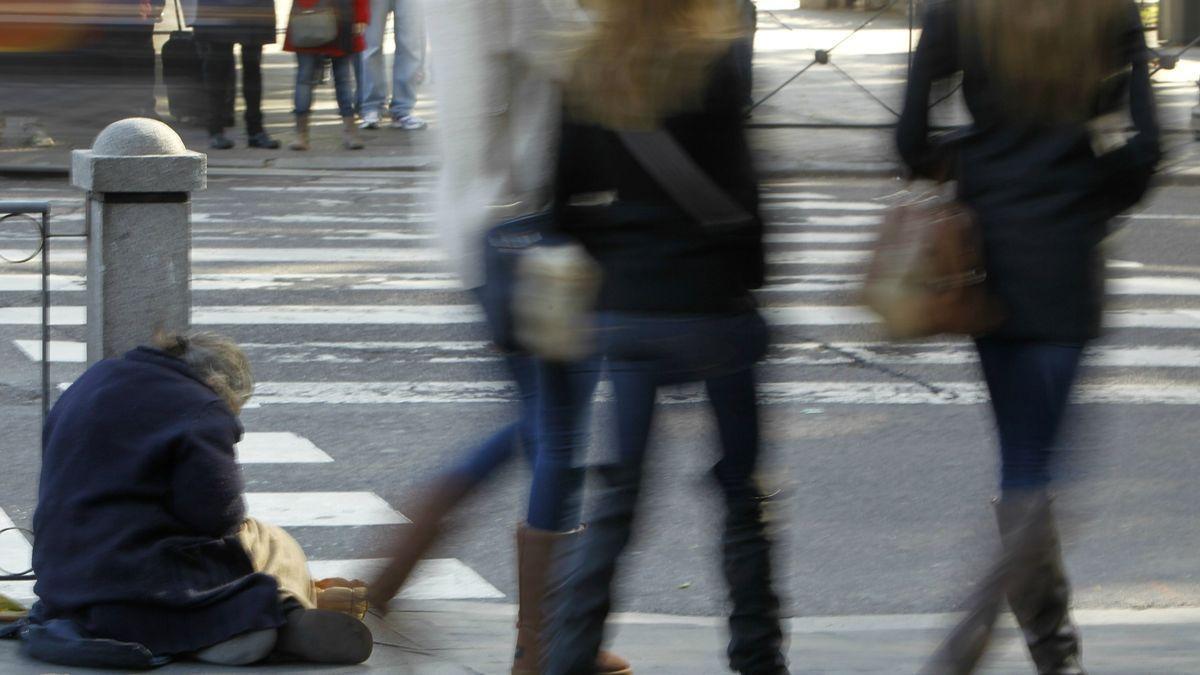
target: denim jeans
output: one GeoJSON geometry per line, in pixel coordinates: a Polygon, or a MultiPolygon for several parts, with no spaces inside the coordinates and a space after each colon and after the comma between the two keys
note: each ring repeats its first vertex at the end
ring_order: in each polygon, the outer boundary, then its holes
{"type": "MultiPolygon", "coordinates": [[[[324,56],[308,53],[296,53],[297,64],[294,109],[296,115],[310,114],[313,98],[314,80],[324,56]]],[[[331,58],[332,70],[339,113],[342,117],[353,117],[355,113],[353,100],[352,65],[353,55],[331,58]]]]}
{"type": "Polygon", "coordinates": [[[394,51],[392,67],[391,99],[387,110],[393,118],[410,114],[416,103],[415,81],[423,66],[425,46],[425,34],[419,0],[370,0],[370,20],[365,35],[366,49],[356,57],[356,72],[358,84],[356,103],[361,114],[376,111],[382,112],[388,97],[383,43],[388,14],[392,14],[394,23],[394,51]]]}
{"type": "Polygon", "coordinates": [[[998,429],[1000,441],[1002,491],[1038,489],[1050,484],[1056,452],[1056,442],[1078,369],[1083,349],[1083,344],[1064,344],[984,338],[976,342],[998,429]]]}

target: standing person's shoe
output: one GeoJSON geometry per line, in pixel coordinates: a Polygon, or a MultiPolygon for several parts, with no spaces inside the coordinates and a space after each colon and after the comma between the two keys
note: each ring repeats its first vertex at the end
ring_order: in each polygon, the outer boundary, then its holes
{"type": "Polygon", "coordinates": [[[309,124],[310,118],[308,114],[296,115],[295,127],[296,138],[289,144],[289,148],[294,151],[307,151],[310,147],[310,137],[309,124]]]}
{"type": "Polygon", "coordinates": [[[265,149],[279,149],[281,145],[279,141],[273,138],[265,131],[260,131],[248,136],[247,141],[247,147],[265,149]]]}
{"type": "Polygon", "coordinates": [[[369,603],[382,613],[386,613],[388,603],[397,594],[411,574],[417,563],[444,532],[446,518],[470,491],[470,486],[464,481],[444,477],[434,484],[421,498],[412,511],[412,525],[406,528],[394,546],[390,563],[379,576],[367,585],[367,596],[369,603]]]}
{"type": "Polygon", "coordinates": [[[1069,617],[1070,586],[1065,574],[1060,543],[1049,496],[1041,492],[1017,496],[1007,495],[996,503],[996,514],[1002,538],[1006,548],[1020,547],[1026,552],[1018,558],[1023,568],[1008,588],[1007,597],[1014,615],[1022,629],[1032,658],[1040,675],[1083,675],[1079,633],[1069,617]]]}
{"type": "Polygon", "coordinates": [[[359,128],[363,130],[378,130],[380,127],[380,115],[378,110],[364,112],[361,121],[359,124],[359,128]]]}
{"type": "Polygon", "coordinates": [[[210,135],[210,148],[216,150],[225,150],[233,148],[236,144],[222,132],[210,135]]]}
{"type": "Polygon", "coordinates": [[[373,650],[373,637],[368,627],[356,618],[340,612],[320,609],[306,609],[298,606],[285,613],[285,625],[279,628],[274,653],[283,658],[315,663],[354,665],[361,663],[369,658],[373,650]]]}
{"type": "Polygon", "coordinates": [[[418,116],[411,114],[393,116],[390,126],[393,129],[412,131],[421,130],[427,128],[427,122],[418,116]]]}
{"type": "Polygon", "coordinates": [[[37,148],[48,148],[56,145],[54,140],[41,125],[36,122],[30,122],[23,125],[22,130],[25,140],[26,147],[37,148]]]}
{"type": "Polygon", "coordinates": [[[357,125],[353,116],[342,117],[343,124],[342,143],[344,148],[348,150],[359,150],[365,147],[358,135],[357,125]]]}

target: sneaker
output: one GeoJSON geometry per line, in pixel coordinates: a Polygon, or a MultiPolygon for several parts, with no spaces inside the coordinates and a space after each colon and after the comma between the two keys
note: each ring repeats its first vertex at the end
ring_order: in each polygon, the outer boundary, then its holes
{"type": "Polygon", "coordinates": [[[410,131],[421,130],[427,127],[426,121],[415,115],[407,114],[393,117],[390,127],[393,129],[398,129],[410,131]]]}
{"type": "Polygon", "coordinates": [[[371,111],[363,114],[361,122],[359,124],[359,128],[363,130],[378,130],[380,127],[380,114],[376,111],[371,111]]]}

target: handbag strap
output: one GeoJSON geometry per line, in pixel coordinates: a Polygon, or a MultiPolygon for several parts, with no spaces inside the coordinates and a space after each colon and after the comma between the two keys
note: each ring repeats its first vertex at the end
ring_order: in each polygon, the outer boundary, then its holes
{"type": "Polygon", "coordinates": [[[704,227],[711,230],[726,230],[752,220],[753,216],[734,200],[705,173],[669,133],[662,129],[653,131],[617,131],[618,138],[637,161],[684,211],[704,227]]]}

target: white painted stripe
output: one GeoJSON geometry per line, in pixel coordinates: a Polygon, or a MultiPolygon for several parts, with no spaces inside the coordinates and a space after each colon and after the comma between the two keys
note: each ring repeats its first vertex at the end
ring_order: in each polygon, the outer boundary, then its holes
{"type": "MultiPolygon", "coordinates": [[[[50,362],[55,363],[86,363],[86,343],[71,341],[58,341],[52,340],[49,346],[50,362]]],[[[36,363],[41,363],[41,340],[14,340],[14,344],[27,358],[36,363]]]]}
{"type": "Polygon", "coordinates": [[[1130,277],[1113,279],[1108,282],[1108,293],[1123,295],[1156,295],[1179,296],[1200,296],[1200,279],[1183,277],[1130,277]]]}
{"type": "Polygon", "coordinates": [[[768,190],[763,190],[760,196],[765,200],[811,200],[826,201],[838,199],[836,195],[824,193],[802,192],[788,192],[768,190]]]}
{"type": "Polygon", "coordinates": [[[845,233],[829,232],[804,232],[800,233],[767,234],[764,238],[765,243],[770,244],[826,244],[865,243],[874,242],[877,238],[876,234],[851,232],[845,233]]]}
{"type": "MultiPolygon", "coordinates": [[[[32,567],[32,546],[21,532],[14,530],[8,530],[0,534],[0,575],[8,575],[24,573],[32,567]]],[[[13,522],[5,511],[0,507],[0,530],[14,526],[13,522]]]]}
{"type": "Polygon", "coordinates": [[[396,511],[383,499],[371,492],[253,492],[244,494],[249,516],[283,527],[392,525],[410,523],[408,519],[396,511]]]}
{"type": "Polygon", "coordinates": [[[764,210],[780,210],[787,209],[860,212],[880,212],[888,209],[887,205],[869,202],[799,200],[797,201],[765,202],[761,205],[764,210]]]}
{"type": "MultiPolygon", "coordinates": [[[[279,263],[300,262],[337,264],[351,262],[414,263],[439,262],[445,260],[445,256],[439,250],[428,248],[285,248],[264,247],[260,248],[192,248],[192,261],[196,263],[223,262],[279,263]]],[[[62,251],[56,250],[51,253],[51,262],[66,263],[86,262],[86,252],[81,249],[62,251]]],[[[20,250],[0,250],[0,255],[12,259],[24,258],[20,250]]]]}
{"type": "Polygon", "coordinates": [[[877,216],[800,216],[793,218],[780,215],[774,217],[767,223],[768,229],[784,226],[794,226],[799,225],[817,227],[875,227],[881,224],[881,218],[877,216]]]}
{"type": "MultiPolygon", "coordinates": [[[[236,305],[193,307],[192,322],[197,325],[443,325],[477,323],[483,320],[482,312],[474,305],[236,305]]],[[[768,307],[761,310],[771,324],[779,326],[847,326],[876,324],[880,321],[872,311],[860,306],[812,305],[768,307]]],[[[1170,309],[1116,310],[1105,313],[1105,325],[1109,328],[1126,328],[1200,329],[1200,310],[1170,309]]],[[[41,311],[39,307],[0,308],[0,325],[40,325],[41,311]]],[[[50,308],[51,325],[85,325],[86,308],[79,306],[58,306],[50,308]]]]}
{"type": "MultiPolygon", "coordinates": [[[[252,273],[226,274],[194,274],[191,281],[192,290],[199,291],[252,290],[319,290],[337,288],[348,288],[354,290],[462,290],[458,276],[448,273],[252,273]]],[[[0,292],[40,292],[40,276],[36,274],[0,274],[0,292]]],[[[84,276],[54,275],[49,278],[52,291],[83,291],[87,289],[84,276]]]]}
{"type": "Polygon", "coordinates": [[[335,461],[311,441],[294,433],[286,432],[247,432],[236,446],[238,462],[242,464],[273,464],[327,463],[335,461]]]}
{"type": "Polygon", "coordinates": [[[230,187],[229,191],[242,192],[306,193],[360,193],[394,195],[413,194],[428,194],[434,192],[434,188],[420,187],[384,188],[369,185],[365,186],[347,185],[341,186],[318,186],[304,185],[302,186],[240,186],[230,187]]]}
{"type": "Polygon", "coordinates": [[[869,261],[872,252],[864,250],[809,250],[803,251],[774,252],[767,254],[767,261],[772,264],[780,265],[789,264],[816,265],[849,265],[862,264],[869,261]]]}
{"type": "MultiPolygon", "coordinates": [[[[260,405],[303,404],[333,405],[338,404],[369,405],[399,404],[482,403],[504,402],[512,399],[515,390],[508,382],[262,382],[255,389],[255,399],[260,405]]],[[[970,405],[986,402],[986,393],[981,382],[936,382],[927,387],[913,383],[893,382],[784,382],[759,385],[760,401],[765,404],[930,405],[970,405]]],[[[1079,403],[1133,405],[1200,405],[1200,386],[1169,384],[1084,384],[1076,388],[1075,401],[1079,403]]],[[[663,403],[693,403],[705,400],[700,388],[688,386],[679,388],[663,399],[663,403]]],[[[608,388],[602,385],[597,395],[602,400],[609,398],[608,388]]]]}
{"type": "MultiPolygon", "coordinates": [[[[423,559],[418,562],[410,578],[396,598],[400,600],[444,600],[497,599],[506,596],[472,569],[457,559],[423,559]]],[[[309,560],[309,570],[314,579],[334,577],[363,580],[369,582],[379,576],[390,559],[359,559],[355,560],[309,560]]]]}

